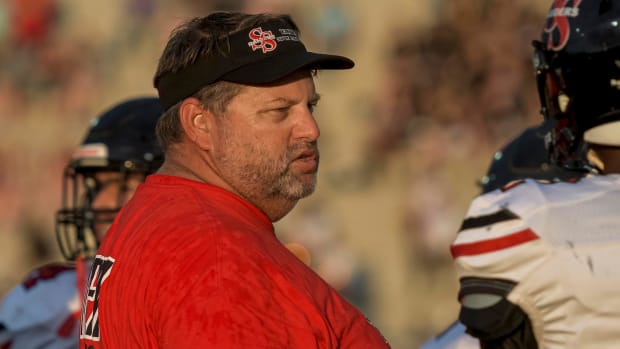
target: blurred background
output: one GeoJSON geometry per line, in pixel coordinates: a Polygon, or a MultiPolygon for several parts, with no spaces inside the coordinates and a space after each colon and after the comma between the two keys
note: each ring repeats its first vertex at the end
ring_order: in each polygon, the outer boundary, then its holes
{"type": "Polygon", "coordinates": [[[0,297],[37,265],[61,259],[54,235],[54,214],[60,204],[62,172],[74,147],[79,144],[91,119],[113,104],[130,97],[155,94],[151,79],[171,29],[189,17],[204,15],[213,10],[270,11],[290,13],[301,28],[301,37],[310,50],[342,54],[356,60],[354,71],[320,72],[315,84],[323,98],[315,113],[321,126],[321,168],[317,192],[276,225],[280,239],[296,249],[317,272],[359,307],[389,340],[393,348],[415,348],[448,326],[458,315],[457,283],[448,248],[473,197],[480,192],[479,180],[484,175],[495,151],[524,129],[541,121],[531,64],[531,41],[539,37],[549,3],[532,0],[381,0],[210,0],[112,0],[102,1],[58,0],[0,0],[0,297]]]}

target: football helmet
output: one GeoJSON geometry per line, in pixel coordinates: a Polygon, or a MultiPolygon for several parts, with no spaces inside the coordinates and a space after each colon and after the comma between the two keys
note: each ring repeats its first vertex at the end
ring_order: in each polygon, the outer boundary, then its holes
{"type": "MultiPolygon", "coordinates": [[[[483,194],[502,187],[512,181],[529,178],[554,182],[580,178],[587,173],[583,170],[573,170],[555,165],[549,162],[544,140],[547,133],[554,129],[556,121],[549,119],[539,125],[529,127],[505,145],[494,154],[486,174],[480,179],[481,192],[483,194]]],[[[585,154],[580,154],[579,158],[584,158],[585,154]]]]}
{"type": "Polygon", "coordinates": [[[551,162],[565,167],[576,168],[591,166],[582,155],[586,146],[585,142],[620,146],[620,64],[620,2],[605,0],[594,1],[572,0],[555,0],[549,12],[542,33],[541,41],[534,41],[534,55],[533,60],[541,106],[541,111],[545,118],[556,119],[557,125],[545,136],[551,162]]]}
{"type": "Polygon", "coordinates": [[[128,100],[118,104],[94,119],[82,143],[72,155],[63,175],[62,190],[62,205],[56,215],[56,236],[62,255],[70,261],[80,257],[84,258],[93,256],[99,244],[97,237],[96,225],[110,224],[124,203],[122,199],[129,176],[140,176],[142,182],[147,175],[156,171],[163,162],[163,153],[157,142],[155,128],[158,118],[163,112],[158,98],[150,97],[142,97],[128,100]],[[93,203],[100,191],[102,186],[98,177],[103,173],[116,173],[118,192],[118,203],[116,208],[94,208],[93,203]]]}

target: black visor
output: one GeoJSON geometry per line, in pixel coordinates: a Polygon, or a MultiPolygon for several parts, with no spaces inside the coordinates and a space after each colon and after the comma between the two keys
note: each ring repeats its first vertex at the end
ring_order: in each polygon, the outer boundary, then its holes
{"type": "Polygon", "coordinates": [[[335,70],[352,68],[355,64],[351,59],[341,56],[308,52],[303,44],[299,39],[297,32],[280,20],[272,20],[251,28],[243,29],[229,35],[228,39],[230,50],[227,56],[220,55],[205,57],[177,72],[163,75],[156,83],[160,99],[165,110],[198,91],[204,86],[221,80],[246,84],[263,84],[276,81],[302,68],[315,69],[330,69],[335,70]]]}

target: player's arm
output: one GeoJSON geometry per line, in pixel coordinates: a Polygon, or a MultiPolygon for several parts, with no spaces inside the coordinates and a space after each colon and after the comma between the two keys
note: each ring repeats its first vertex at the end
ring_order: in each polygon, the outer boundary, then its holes
{"type": "Polygon", "coordinates": [[[544,255],[540,238],[523,215],[531,204],[532,200],[538,197],[535,190],[523,182],[515,183],[509,188],[481,196],[474,200],[451,248],[457,271],[460,276],[460,289],[458,297],[461,307],[459,319],[466,327],[469,334],[479,339],[482,348],[538,348],[528,316],[521,308],[508,300],[508,296],[515,287],[521,275],[528,275],[540,262],[537,256],[544,255]]]}
{"type": "Polygon", "coordinates": [[[465,277],[460,280],[459,300],[461,304],[459,319],[467,328],[466,332],[480,340],[481,349],[518,349],[522,348],[537,349],[538,347],[528,316],[520,307],[508,301],[507,295],[517,283],[508,280],[465,277]]]}

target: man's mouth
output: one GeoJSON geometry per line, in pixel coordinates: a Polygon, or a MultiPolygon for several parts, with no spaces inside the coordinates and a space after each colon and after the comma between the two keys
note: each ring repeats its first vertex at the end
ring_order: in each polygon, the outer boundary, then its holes
{"type": "Polygon", "coordinates": [[[313,150],[306,150],[301,153],[294,159],[294,163],[296,163],[298,167],[302,168],[303,172],[315,172],[317,168],[318,164],[318,160],[319,156],[317,151],[313,150]]]}

